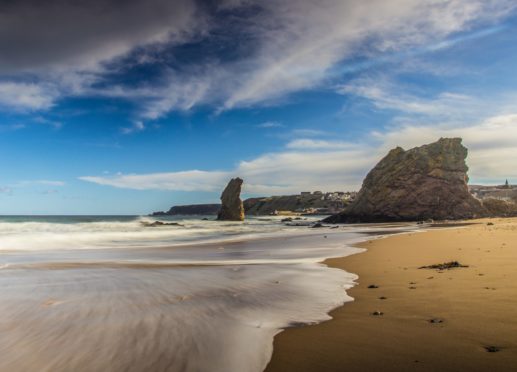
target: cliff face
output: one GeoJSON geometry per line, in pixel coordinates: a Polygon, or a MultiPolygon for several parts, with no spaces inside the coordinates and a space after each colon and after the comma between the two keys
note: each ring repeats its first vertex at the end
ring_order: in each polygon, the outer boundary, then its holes
{"type": "Polygon", "coordinates": [[[291,195],[251,198],[244,200],[244,207],[247,215],[269,215],[276,211],[288,211],[293,212],[313,208],[320,208],[332,210],[336,213],[344,209],[347,203],[342,200],[324,200],[321,195],[312,194],[310,195],[301,195],[291,195]]]}
{"type": "Polygon", "coordinates": [[[461,143],[461,138],[442,139],[436,142],[406,151],[399,147],[392,150],[369,172],[355,201],[341,213],[327,218],[325,222],[363,222],[404,221],[430,219],[461,219],[478,217],[486,215],[486,211],[478,200],[469,193],[467,172],[468,168],[465,162],[467,155],[467,150],[461,143]]]}
{"type": "Polygon", "coordinates": [[[221,196],[222,205],[217,218],[219,220],[240,221],[244,221],[244,209],[242,199],[241,201],[240,196],[243,180],[237,177],[238,178],[231,179],[221,196]]]}
{"type": "Polygon", "coordinates": [[[196,204],[192,205],[186,205],[174,206],[170,208],[167,212],[155,212],[151,214],[154,216],[181,215],[217,215],[221,207],[221,204],[196,204]]]}

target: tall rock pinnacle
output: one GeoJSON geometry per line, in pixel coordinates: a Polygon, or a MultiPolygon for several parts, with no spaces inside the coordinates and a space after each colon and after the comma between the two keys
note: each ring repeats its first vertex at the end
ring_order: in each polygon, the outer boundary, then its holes
{"type": "Polygon", "coordinates": [[[240,221],[244,221],[244,209],[242,200],[240,198],[241,189],[243,182],[242,178],[238,178],[231,179],[221,195],[222,206],[217,218],[219,220],[240,221]]]}

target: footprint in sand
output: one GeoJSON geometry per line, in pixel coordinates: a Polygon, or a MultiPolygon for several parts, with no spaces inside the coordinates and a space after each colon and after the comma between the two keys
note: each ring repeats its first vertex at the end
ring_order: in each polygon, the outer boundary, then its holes
{"type": "Polygon", "coordinates": [[[46,307],[48,307],[60,304],[64,302],[65,301],[61,301],[54,299],[49,299],[47,300],[41,304],[41,306],[46,307]]]}

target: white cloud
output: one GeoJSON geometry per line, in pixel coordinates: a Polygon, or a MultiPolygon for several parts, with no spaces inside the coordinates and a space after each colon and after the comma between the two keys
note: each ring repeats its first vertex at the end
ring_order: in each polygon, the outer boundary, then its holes
{"type": "Polygon", "coordinates": [[[258,128],[264,128],[262,129],[273,128],[280,128],[285,126],[281,123],[277,121],[267,121],[257,125],[258,128]]]}
{"type": "Polygon", "coordinates": [[[321,130],[306,128],[302,128],[300,129],[296,129],[292,130],[291,134],[296,137],[316,137],[325,136],[329,135],[329,133],[321,130]]]}
{"type": "MultiPolygon", "coordinates": [[[[43,8],[32,5],[25,8],[10,7],[9,25],[0,29],[0,46],[5,44],[8,58],[0,61],[0,69],[9,77],[29,71],[40,82],[33,86],[18,86],[22,100],[3,97],[8,103],[16,101],[22,108],[47,109],[60,97],[74,95],[103,95],[132,100],[143,107],[137,120],[152,120],[162,117],[172,110],[189,110],[199,105],[212,105],[220,110],[275,103],[294,92],[315,88],[328,83],[335,67],[358,55],[370,58],[415,47],[428,45],[432,48],[445,48],[460,42],[462,38],[443,40],[457,32],[470,30],[482,25],[491,25],[509,14],[517,7],[514,0],[397,0],[387,1],[323,0],[316,2],[309,0],[228,0],[220,4],[219,11],[244,10],[233,15],[236,21],[231,25],[218,23],[218,12],[188,0],[175,1],[153,0],[151,5],[142,0],[134,0],[122,6],[105,5],[100,13],[98,1],[82,8],[70,2],[55,2],[43,8]],[[134,87],[97,84],[103,81],[129,53],[137,51],[136,63],[153,63],[168,46],[219,37],[218,31],[211,35],[212,30],[228,31],[231,40],[240,35],[248,35],[247,44],[233,60],[225,60],[216,54],[166,71],[158,83],[147,83],[134,87]],[[19,36],[20,24],[32,26],[26,31],[34,45],[23,48],[11,48],[19,36]],[[73,19],[75,22],[54,22],[56,19],[73,19]]],[[[429,108],[416,105],[412,110],[425,110],[429,108]]],[[[384,100],[384,105],[401,104],[384,100]]]]}
{"type": "Polygon", "coordinates": [[[17,187],[22,187],[36,185],[56,186],[60,187],[65,186],[65,182],[61,181],[53,180],[47,180],[44,179],[40,180],[27,180],[21,181],[16,184],[17,187]]]}
{"type": "Polygon", "coordinates": [[[82,180],[99,184],[121,188],[127,188],[139,190],[156,189],[182,191],[215,191],[220,190],[220,186],[225,182],[229,172],[189,170],[191,171],[144,174],[118,174],[114,176],[85,176],[79,178],[82,180]]]}
{"type": "Polygon", "coordinates": [[[6,108],[13,110],[21,111],[46,110],[52,107],[54,101],[59,95],[57,91],[51,86],[30,83],[8,82],[0,82],[0,107],[5,109],[6,108]]]}
{"type": "Polygon", "coordinates": [[[145,126],[143,122],[141,121],[135,121],[132,126],[128,127],[125,127],[121,128],[121,132],[124,134],[131,134],[136,132],[140,132],[145,130],[145,126]]]}
{"type": "Polygon", "coordinates": [[[14,124],[1,125],[0,128],[0,132],[7,132],[20,130],[26,128],[26,125],[21,123],[16,123],[14,124]]]}
{"type": "Polygon", "coordinates": [[[375,0],[366,2],[335,0],[324,0],[316,2],[309,0],[290,2],[278,0],[260,2],[265,11],[259,14],[253,24],[263,42],[254,58],[256,62],[243,78],[242,82],[225,101],[225,108],[244,106],[270,100],[292,92],[312,88],[322,83],[331,67],[360,51],[364,52],[365,43],[369,45],[368,53],[373,54],[378,52],[399,50],[412,46],[435,42],[453,33],[467,29],[477,22],[489,22],[498,19],[516,6],[510,1],[455,0],[443,1],[431,1],[399,0],[393,1],[375,0]]]}
{"type": "Polygon", "coordinates": [[[465,118],[465,114],[472,111],[472,107],[480,108],[479,101],[465,94],[450,92],[442,92],[431,98],[425,97],[421,97],[415,94],[408,93],[409,87],[388,80],[382,77],[377,77],[373,78],[364,78],[356,80],[336,88],[338,93],[358,96],[368,100],[377,108],[399,111],[405,114],[414,114],[432,116],[435,118],[453,117],[455,116],[465,118]]]}
{"type": "Polygon", "coordinates": [[[11,195],[12,193],[12,188],[8,187],[0,187],[0,194],[4,194],[11,195]]]}
{"type": "Polygon", "coordinates": [[[354,149],[358,147],[358,145],[342,141],[328,141],[324,140],[304,139],[298,139],[290,142],[285,146],[289,149],[310,150],[324,150],[349,149],[354,149]]]}

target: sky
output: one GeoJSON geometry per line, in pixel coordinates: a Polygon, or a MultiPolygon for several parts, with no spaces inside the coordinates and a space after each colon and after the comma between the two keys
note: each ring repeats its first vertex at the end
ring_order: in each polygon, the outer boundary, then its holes
{"type": "Polygon", "coordinates": [[[392,147],[401,146],[406,149],[436,141],[439,137],[461,137],[468,150],[470,184],[517,183],[517,3],[513,0],[198,0],[81,0],[13,0],[0,2],[0,214],[145,214],[175,205],[216,202],[229,178],[240,175],[245,181],[243,196],[282,195],[314,190],[331,191],[358,191],[366,174],[392,147]]]}

